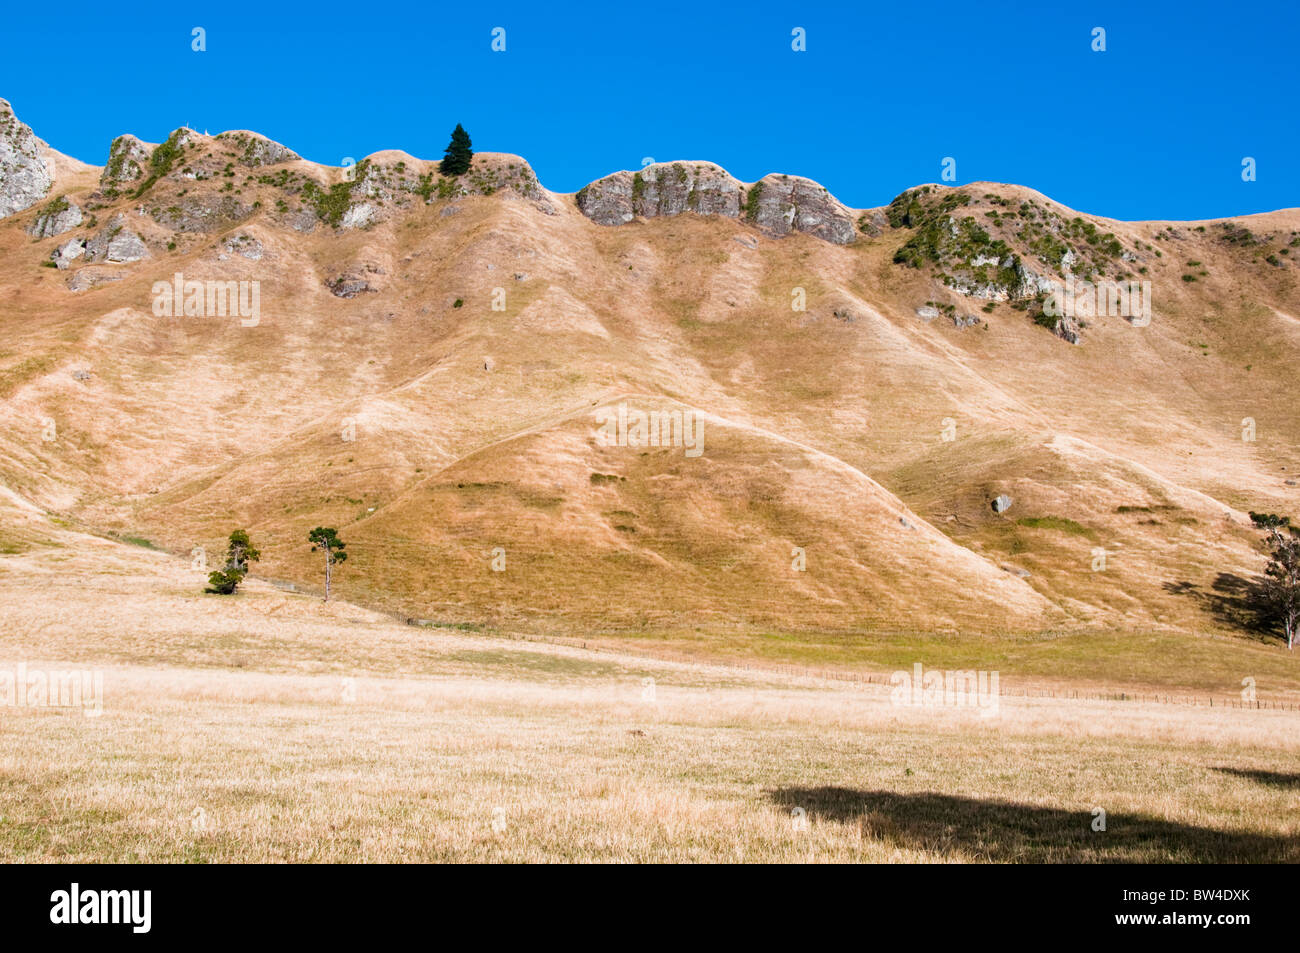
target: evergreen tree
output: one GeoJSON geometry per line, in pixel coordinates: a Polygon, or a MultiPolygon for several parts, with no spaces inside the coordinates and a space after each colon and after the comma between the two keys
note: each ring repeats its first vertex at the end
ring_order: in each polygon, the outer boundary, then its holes
{"type": "Polygon", "coordinates": [[[462,125],[458,123],[451,136],[451,140],[445,151],[445,156],[439,166],[439,170],[442,175],[455,177],[464,174],[469,170],[473,153],[469,134],[463,129],[462,125]]]}
{"type": "Polygon", "coordinates": [[[1297,636],[1297,628],[1300,623],[1300,536],[1287,517],[1251,512],[1250,517],[1253,523],[1268,534],[1265,542],[1269,555],[1264,577],[1255,594],[1257,608],[1266,619],[1282,627],[1289,649],[1293,649],[1297,636]]]}
{"type": "Polygon", "coordinates": [[[229,537],[226,563],[224,569],[210,572],[208,593],[232,594],[248,572],[250,562],[260,561],[260,552],[252,545],[247,531],[240,529],[232,532],[229,537]]]}
{"type": "Polygon", "coordinates": [[[326,581],[325,592],[325,601],[328,601],[331,591],[332,567],[337,563],[341,563],[347,559],[347,553],[343,551],[346,544],[338,538],[336,529],[332,528],[317,527],[309,533],[309,540],[313,543],[312,552],[320,551],[324,553],[326,581]]]}

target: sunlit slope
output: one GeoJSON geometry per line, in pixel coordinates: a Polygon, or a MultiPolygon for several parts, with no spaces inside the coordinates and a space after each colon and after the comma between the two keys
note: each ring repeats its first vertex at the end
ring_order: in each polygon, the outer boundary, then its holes
{"type": "MultiPolygon", "coordinates": [[[[1226,626],[1210,599],[1197,597],[1222,573],[1248,575],[1259,569],[1246,509],[1297,513],[1300,425],[1294,394],[1300,308],[1292,261],[1275,265],[1195,224],[1135,223],[1095,222],[1141,252],[1155,307],[1148,327],[1099,316],[1074,347],[1006,303],[959,296],[931,273],[892,262],[909,229],[884,226],[844,247],[804,234],[774,239],[741,220],[686,214],[610,227],[589,222],[566,195],[482,187],[395,206],[365,228],[293,228],[275,185],[240,181],[246,216],[206,232],[169,230],[167,214],[128,196],[96,199],[82,171],[66,187],[104,223],[120,210],[151,251],[145,261],[91,266],[123,277],[77,293],[45,260],[66,235],[38,240],[25,233],[35,209],[0,223],[0,330],[0,480],[24,501],[85,527],[142,537],[176,552],[217,548],[230,528],[245,526],[262,545],[262,572],[312,585],[320,572],[305,535],[314,525],[336,525],[353,555],[336,580],[343,594],[424,618],[627,626],[893,627],[1032,630],[1095,626],[1226,626]],[[259,283],[260,319],[154,316],[153,287],[180,272],[188,279],[259,283]],[[596,411],[618,407],[699,414],[704,452],[688,458],[682,448],[601,446],[596,411]],[[973,325],[916,315],[925,303],[950,304],[973,325]],[[1014,501],[1004,514],[989,506],[1003,492],[1014,501]],[[350,298],[335,294],[347,281],[365,285],[350,298]]],[[[1280,247],[1300,224],[1292,211],[1238,220],[1280,247]]],[[[160,202],[193,202],[219,186],[159,179],[160,202]]],[[[1027,189],[975,185],[972,201],[1048,201],[1027,189]]],[[[330,185],[342,174],[294,159],[283,166],[330,185]]],[[[393,177],[433,166],[385,153],[393,177]]],[[[488,156],[483,168],[521,176],[517,157],[488,156]]],[[[218,160],[221,142],[197,138],[218,160]]]]}

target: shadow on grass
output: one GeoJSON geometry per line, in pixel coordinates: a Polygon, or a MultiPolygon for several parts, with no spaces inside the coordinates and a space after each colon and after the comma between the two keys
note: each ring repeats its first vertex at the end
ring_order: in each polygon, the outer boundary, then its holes
{"type": "Polygon", "coordinates": [[[1262,640],[1271,641],[1280,637],[1277,619],[1264,605],[1262,578],[1249,579],[1232,573],[1220,572],[1208,590],[1190,581],[1166,582],[1162,587],[1165,592],[1186,597],[1197,603],[1201,609],[1224,625],[1249,633],[1262,640]]]}
{"type": "Polygon", "coordinates": [[[802,807],[810,819],[858,824],[864,835],[901,848],[994,862],[1067,863],[1089,862],[1118,863],[1300,862],[1300,838],[1198,827],[1139,815],[1107,814],[1105,831],[1092,831],[1092,813],[926,792],[910,794],[831,787],[792,787],[768,792],[773,802],[789,812],[802,807]]]}
{"type": "Polygon", "coordinates": [[[1214,767],[1215,771],[1254,781],[1265,786],[1287,789],[1300,788],[1300,773],[1284,773],[1262,770],[1225,767],[1214,767]]]}

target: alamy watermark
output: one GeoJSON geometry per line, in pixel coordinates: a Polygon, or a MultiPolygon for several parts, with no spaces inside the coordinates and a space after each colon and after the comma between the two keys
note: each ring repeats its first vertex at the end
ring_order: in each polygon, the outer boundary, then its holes
{"type": "Polygon", "coordinates": [[[1103,317],[1123,317],[1136,327],[1147,327],[1151,320],[1151,281],[1112,282],[1107,280],[1096,284],[1085,280],[1071,279],[1064,282],[1051,280],[1051,288],[1043,302],[1043,312],[1050,317],[1084,318],[1103,317]]]}
{"type": "Polygon", "coordinates": [[[238,316],[242,327],[256,327],[260,322],[260,282],[256,280],[222,281],[185,279],[182,273],[175,273],[172,282],[160,281],[154,283],[150,289],[153,296],[152,311],[156,317],[215,317],[238,316]]]}
{"type": "Polygon", "coordinates": [[[48,670],[30,667],[24,662],[20,662],[12,670],[0,668],[0,707],[39,708],[81,708],[87,717],[95,717],[103,714],[103,672],[99,670],[48,670]]]}
{"type": "Polygon", "coordinates": [[[891,703],[896,706],[923,707],[976,708],[983,715],[997,714],[999,706],[999,672],[967,670],[947,671],[937,669],[923,670],[922,663],[914,663],[912,673],[902,669],[891,674],[891,703]]]}
{"type": "Polygon", "coordinates": [[[642,447],[683,447],[686,457],[699,457],[703,452],[703,421],[693,410],[647,411],[628,407],[627,402],[620,402],[616,408],[602,408],[594,413],[598,422],[597,441],[599,446],[642,447]]]}

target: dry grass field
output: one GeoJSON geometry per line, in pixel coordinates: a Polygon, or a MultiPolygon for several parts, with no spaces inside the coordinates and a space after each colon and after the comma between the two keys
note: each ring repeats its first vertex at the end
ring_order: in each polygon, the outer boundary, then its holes
{"type": "MultiPolygon", "coordinates": [[[[0,714],[0,860],[31,862],[646,861],[1183,862],[1300,861],[1300,738],[1295,711],[1006,697],[993,712],[893,705],[888,689],[612,651],[597,651],[397,623],[385,615],[250,581],[236,598],[199,595],[202,577],[183,561],[136,547],[52,529],[52,544],[0,559],[0,670],[91,670],[103,673],[102,714],[88,717],[79,709],[7,707],[0,714]],[[1092,830],[1096,808],[1105,810],[1106,831],[1092,830]]],[[[931,645],[912,656],[930,668],[960,663],[931,645]]],[[[1040,684],[1002,668],[1003,689],[1040,684]]]]}

